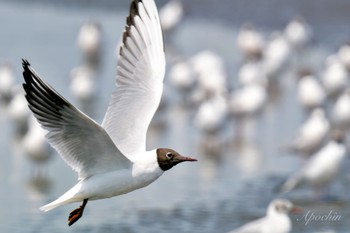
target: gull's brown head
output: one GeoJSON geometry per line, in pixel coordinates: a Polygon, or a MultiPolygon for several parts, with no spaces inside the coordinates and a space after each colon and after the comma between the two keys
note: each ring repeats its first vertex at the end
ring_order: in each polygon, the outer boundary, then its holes
{"type": "Polygon", "coordinates": [[[171,149],[165,148],[159,148],[156,150],[157,156],[157,160],[160,168],[164,171],[166,171],[170,169],[174,166],[182,162],[190,161],[189,162],[197,161],[197,159],[189,157],[183,156],[177,152],[171,149]]]}

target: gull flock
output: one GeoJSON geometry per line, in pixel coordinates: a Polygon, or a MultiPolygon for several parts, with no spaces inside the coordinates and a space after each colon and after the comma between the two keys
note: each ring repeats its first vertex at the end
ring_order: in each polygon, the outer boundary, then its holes
{"type": "MultiPolygon", "coordinates": [[[[186,10],[178,0],[172,0],[158,12],[153,0],[133,0],[119,53],[117,72],[117,88],[113,94],[104,120],[101,126],[77,109],[59,94],[36,73],[27,60],[23,61],[24,90],[16,82],[17,78],[12,64],[6,62],[0,63],[0,100],[6,116],[15,125],[14,130],[23,151],[36,170],[35,175],[47,175],[43,167],[48,166],[54,152],[46,141],[60,154],[65,162],[78,172],[79,180],[75,186],[53,202],[40,208],[45,211],[74,202],[83,202],[80,207],[72,211],[69,217],[69,225],[74,224],[82,215],[88,201],[120,195],[145,186],[157,179],[164,172],[182,161],[196,161],[192,158],[185,157],[170,149],[159,148],[151,151],[145,151],[146,132],[154,114],[164,110],[160,107],[156,113],[161,97],[164,74],[167,88],[171,88],[179,96],[177,104],[190,113],[190,121],[200,137],[200,152],[216,155],[231,139],[237,142],[256,141],[257,122],[270,107],[274,93],[283,91],[287,71],[293,73],[292,81],[296,99],[303,114],[303,120],[285,145],[280,145],[282,154],[294,154],[300,161],[300,168],[275,187],[281,192],[272,197],[265,217],[246,224],[231,232],[239,233],[250,232],[289,233],[293,226],[288,214],[301,210],[288,200],[277,198],[282,193],[290,193],[304,185],[314,191],[311,198],[320,201],[332,193],[330,186],[340,174],[347,152],[347,137],[350,127],[350,44],[340,45],[339,50],[327,57],[322,64],[322,71],[298,62],[314,48],[312,27],[301,16],[297,16],[288,23],[283,30],[271,32],[268,36],[259,31],[259,27],[250,21],[241,26],[235,42],[228,46],[235,46],[240,53],[241,60],[234,77],[230,77],[227,64],[219,54],[208,49],[170,63],[165,72],[165,57],[161,25],[164,33],[176,33],[177,25],[181,25],[186,10]],[[94,134],[98,144],[82,151],[74,140],[87,139],[90,134],[94,134]],[[97,153],[103,157],[98,162],[97,153]],[[75,126],[66,130],[65,125],[75,126]],[[112,185],[112,180],[121,180],[112,185]],[[130,123],[131,118],[136,124],[130,123]],[[227,134],[228,129],[233,131],[227,134]]],[[[70,71],[70,92],[82,108],[89,106],[98,93],[98,72],[103,62],[103,41],[102,24],[90,21],[82,25],[77,37],[77,44],[82,56],[82,64],[70,71]]],[[[160,106],[172,104],[164,92],[160,106]]],[[[39,71],[41,64],[34,64],[39,71]]]]}

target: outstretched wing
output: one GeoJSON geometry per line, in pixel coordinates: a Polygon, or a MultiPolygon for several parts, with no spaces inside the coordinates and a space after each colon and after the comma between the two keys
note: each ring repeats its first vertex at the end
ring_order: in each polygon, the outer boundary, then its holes
{"type": "Polygon", "coordinates": [[[23,86],[26,93],[26,97],[29,107],[32,111],[42,127],[48,131],[46,135],[49,142],[58,152],[67,164],[71,166],[74,170],[78,172],[79,179],[83,179],[92,175],[129,167],[131,163],[127,158],[123,156],[102,127],[67,101],[48,84],[39,77],[26,60],[23,60],[23,76],[25,80],[23,86]]]}
{"type": "Polygon", "coordinates": [[[123,36],[123,42],[120,48],[117,70],[117,79],[116,83],[117,87],[112,96],[105,116],[102,125],[123,154],[130,158],[134,155],[146,150],[146,133],[154,114],[158,107],[162,93],[165,68],[165,59],[162,33],[157,10],[154,0],[133,0],[123,36]]]}

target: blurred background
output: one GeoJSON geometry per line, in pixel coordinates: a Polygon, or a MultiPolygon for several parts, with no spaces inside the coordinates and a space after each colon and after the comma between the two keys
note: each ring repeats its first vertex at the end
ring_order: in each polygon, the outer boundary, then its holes
{"type": "Polygon", "coordinates": [[[275,198],[286,198],[304,209],[305,214],[291,214],[293,232],[350,232],[349,186],[350,180],[347,136],[350,125],[350,93],[349,89],[350,53],[350,2],[345,0],[297,0],[293,1],[267,0],[225,0],[157,1],[163,26],[167,61],[167,70],[162,101],[148,131],[148,148],[171,147],[184,154],[198,158],[199,162],[179,165],[148,187],[111,199],[90,202],[81,220],[72,227],[67,227],[68,214],[80,204],[64,206],[47,213],[40,212],[39,207],[57,198],[76,183],[77,176],[45,142],[42,132],[33,119],[27,107],[21,86],[23,81],[21,59],[27,59],[39,74],[67,99],[97,121],[101,123],[114,85],[119,45],[129,7],[130,0],[110,1],[71,0],[53,1],[0,0],[0,205],[0,232],[175,232],[227,232],[265,215],[268,204],[275,198]],[[333,214],[341,217],[333,221],[316,219],[307,223],[303,217],[309,211],[318,216],[333,214]]]}

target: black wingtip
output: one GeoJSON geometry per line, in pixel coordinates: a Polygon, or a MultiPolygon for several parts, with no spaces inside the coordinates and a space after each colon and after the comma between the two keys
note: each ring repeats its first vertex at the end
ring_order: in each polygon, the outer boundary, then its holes
{"type": "Polygon", "coordinates": [[[25,88],[28,77],[32,76],[27,74],[29,73],[27,72],[30,72],[29,68],[30,64],[27,60],[22,58],[23,75],[25,82],[24,84],[23,82],[23,87],[25,88]]]}
{"type": "Polygon", "coordinates": [[[33,78],[32,75],[32,71],[30,70],[30,66],[31,66],[29,62],[27,61],[29,60],[23,59],[22,58],[23,76],[25,82],[23,84],[24,89],[26,85],[26,84],[30,82],[33,78]]]}
{"type": "Polygon", "coordinates": [[[24,69],[28,68],[29,65],[30,67],[30,62],[29,64],[28,60],[22,58],[22,65],[24,69]]]}

